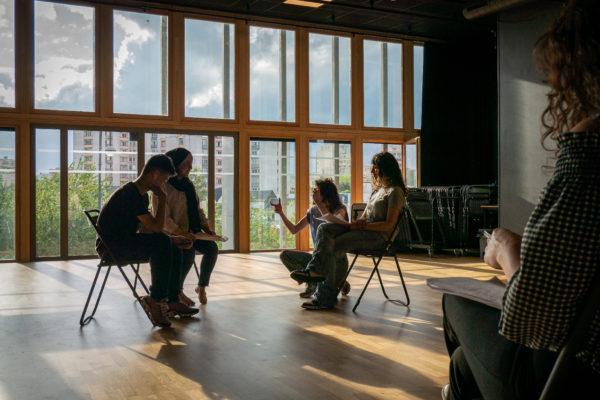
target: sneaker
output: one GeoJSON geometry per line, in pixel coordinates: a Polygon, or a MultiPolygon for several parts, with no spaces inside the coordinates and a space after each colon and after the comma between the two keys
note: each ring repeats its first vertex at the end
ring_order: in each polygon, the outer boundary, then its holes
{"type": "Polygon", "coordinates": [[[318,300],[314,299],[310,302],[306,302],[301,305],[302,308],[309,310],[329,310],[333,308],[333,306],[326,306],[322,304],[321,304],[318,300]]]}
{"type": "Polygon", "coordinates": [[[184,304],[180,302],[169,302],[168,305],[168,316],[171,317],[178,316],[181,318],[191,317],[193,315],[199,312],[198,308],[189,307],[184,304]]]}
{"type": "Polygon", "coordinates": [[[310,298],[316,291],[317,287],[317,283],[311,282],[313,283],[307,283],[307,287],[306,287],[305,291],[300,293],[299,296],[303,298],[310,298]]]}
{"type": "Polygon", "coordinates": [[[309,282],[320,282],[325,280],[326,278],[325,276],[319,273],[306,269],[308,270],[296,270],[291,272],[290,277],[300,283],[309,282]]]}
{"type": "Polygon", "coordinates": [[[348,281],[345,281],[342,287],[341,291],[342,295],[347,296],[351,289],[351,286],[348,281]]]}
{"type": "Polygon", "coordinates": [[[164,328],[170,327],[171,323],[167,317],[167,305],[165,301],[157,301],[152,299],[148,294],[141,299],[141,304],[148,316],[154,326],[158,326],[164,328]]]}

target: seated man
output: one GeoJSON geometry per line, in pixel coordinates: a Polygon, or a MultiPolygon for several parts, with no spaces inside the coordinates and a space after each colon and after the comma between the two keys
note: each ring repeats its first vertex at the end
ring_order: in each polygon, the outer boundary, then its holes
{"type": "MultiPolygon", "coordinates": [[[[152,283],[149,296],[142,297],[142,305],[148,314],[153,324],[162,327],[171,326],[168,315],[190,316],[198,312],[198,309],[188,307],[178,301],[180,287],[181,261],[181,250],[173,244],[168,236],[162,233],[165,218],[166,196],[162,188],[167,179],[175,173],[175,169],[170,158],[164,155],[155,155],[148,160],[141,174],[137,179],[122,186],[113,193],[102,208],[97,221],[98,229],[115,257],[120,258],[150,258],[152,283]],[[150,214],[148,193],[150,189],[158,198],[157,212],[155,218],[150,214]],[[153,233],[138,233],[140,221],[144,230],[153,233]]],[[[97,238],[96,249],[100,256],[104,256],[107,251],[101,241],[97,238]]]]}

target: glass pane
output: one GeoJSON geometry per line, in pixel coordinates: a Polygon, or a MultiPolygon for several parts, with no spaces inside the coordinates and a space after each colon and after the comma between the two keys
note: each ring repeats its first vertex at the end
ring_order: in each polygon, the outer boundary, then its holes
{"type": "MultiPolygon", "coordinates": [[[[346,142],[335,142],[311,141],[309,144],[309,166],[311,194],[315,181],[320,178],[332,178],[337,186],[341,201],[346,207],[348,212],[350,211],[352,199],[351,190],[351,144],[346,142]]],[[[311,248],[313,244],[311,236],[310,240],[311,248]]],[[[312,197],[310,201],[312,205],[312,197]]]]}
{"type": "Polygon", "coordinates": [[[180,147],[184,147],[192,153],[193,159],[192,169],[190,173],[190,180],[193,182],[200,201],[200,206],[208,215],[208,173],[209,169],[208,162],[208,136],[202,135],[171,134],[159,133],[146,133],[145,140],[145,162],[152,156],[158,154],[163,154],[170,150],[180,147]]]}
{"type": "Polygon", "coordinates": [[[161,15],[113,10],[113,47],[114,67],[113,72],[114,112],[151,115],[168,115],[168,17],[161,15]]]}
{"type": "Polygon", "coordinates": [[[234,25],[224,23],[190,19],[185,19],[185,113],[186,117],[219,118],[231,119],[235,117],[234,97],[235,93],[234,69],[235,65],[234,50],[234,25]]]}
{"type": "Polygon", "coordinates": [[[60,130],[52,129],[37,129],[35,138],[36,148],[35,160],[36,164],[35,176],[36,220],[36,257],[43,257],[60,256],[60,206],[60,159],[60,130]]]}
{"type": "Polygon", "coordinates": [[[68,256],[90,255],[95,253],[95,232],[89,225],[83,211],[89,209],[100,209],[109,196],[121,185],[135,179],[137,175],[137,142],[131,139],[130,132],[117,132],[70,130],[68,135],[68,256]]]}
{"type": "Polygon", "coordinates": [[[369,199],[373,190],[371,183],[371,171],[372,159],[375,154],[385,151],[389,152],[394,155],[400,167],[402,166],[402,144],[369,143],[363,143],[363,202],[367,202],[369,199]]]}
{"type": "Polygon", "coordinates": [[[15,107],[15,40],[14,17],[14,0],[0,0],[0,107],[15,107]]]}
{"type": "Polygon", "coordinates": [[[364,122],[365,126],[402,128],[402,44],[365,40],[364,45],[364,122]]]}
{"type": "Polygon", "coordinates": [[[296,221],[295,210],[295,142],[251,140],[250,145],[251,154],[250,159],[250,246],[251,250],[258,250],[288,248],[295,248],[295,239],[278,216],[273,211],[273,207],[269,204],[271,200],[281,199],[282,208],[290,221],[296,221]]]}
{"type": "Polygon", "coordinates": [[[423,78],[423,64],[424,50],[423,46],[414,45],[413,49],[414,79],[414,129],[421,129],[422,100],[423,78]]]}
{"type": "Polygon", "coordinates": [[[250,26],[250,118],[254,120],[275,121],[284,121],[291,122],[295,121],[295,31],[250,26]]]}
{"type": "Polygon", "coordinates": [[[12,130],[2,130],[0,132],[0,260],[11,259],[15,259],[15,153],[15,132],[12,130]]]}
{"type": "Polygon", "coordinates": [[[406,187],[417,187],[417,148],[416,144],[406,144],[406,187]]]}
{"type": "Polygon", "coordinates": [[[228,242],[218,242],[219,248],[223,250],[233,250],[236,230],[235,223],[236,219],[235,212],[235,153],[234,138],[217,136],[215,140],[215,229],[216,232],[229,238],[228,242]]]}
{"type": "Polygon", "coordinates": [[[350,39],[346,37],[309,33],[309,101],[310,123],[349,125],[351,121],[350,116],[350,84],[351,80],[350,73],[350,39]]]}
{"type": "Polygon", "coordinates": [[[35,108],[44,109],[78,111],[95,111],[95,105],[95,11],[94,7],[80,6],[39,1],[35,1],[34,38],[35,79],[34,83],[35,97],[34,102],[35,108]]]}

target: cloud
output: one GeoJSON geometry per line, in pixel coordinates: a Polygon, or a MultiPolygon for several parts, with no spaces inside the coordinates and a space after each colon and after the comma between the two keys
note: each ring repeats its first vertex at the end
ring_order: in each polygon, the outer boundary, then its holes
{"type": "Polygon", "coordinates": [[[38,1],[40,2],[35,2],[35,12],[36,18],[43,18],[52,21],[56,20],[57,16],[55,8],[55,4],[42,1],[38,1]]]}
{"type": "Polygon", "coordinates": [[[14,107],[15,103],[15,95],[14,72],[12,71],[2,71],[6,68],[0,68],[0,107],[14,107]]]}
{"type": "MultiPolygon", "coordinates": [[[[35,68],[35,99],[36,105],[44,102],[60,100],[61,91],[66,87],[75,85],[87,88],[93,92],[94,84],[94,69],[89,60],[58,56],[54,56],[36,63],[35,68]]],[[[93,105],[93,98],[91,100],[93,105]]]]}
{"type": "Polygon", "coordinates": [[[220,83],[218,83],[204,91],[199,93],[192,94],[187,102],[186,107],[193,108],[201,108],[205,107],[209,104],[214,101],[222,102],[223,96],[223,85],[220,83]]]}
{"type": "Polygon", "coordinates": [[[116,87],[121,87],[120,77],[122,69],[128,64],[135,64],[135,59],[134,54],[129,50],[129,46],[135,44],[140,45],[155,37],[153,32],[142,28],[137,22],[127,17],[121,13],[114,13],[114,24],[120,28],[124,33],[124,37],[121,42],[114,61],[114,83],[116,87]]]}

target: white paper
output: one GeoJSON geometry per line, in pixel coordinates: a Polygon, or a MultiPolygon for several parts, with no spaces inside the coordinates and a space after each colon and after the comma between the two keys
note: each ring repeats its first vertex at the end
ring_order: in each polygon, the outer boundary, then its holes
{"type": "Polygon", "coordinates": [[[496,277],[486,281],[482,281],[470,278],[452,277],[446,278],[430,278],[426,280],[427,285],[432,289],[462,297],[479,302],[498,309],[502,310],[502,300],[506,287],[503,282],[496,277]]]}
{"type": "Polygon", "coordinates": [[[204,232],[199,232],[194,234],[195,238],[199,240],[207,240],[214,241],[225,242],[229,239],[225,236],[213,235],[208,234],[204,232]]]}
{"type": "Polygon", "coordinates": [[[338,215],[327,213],[316,219],[326,222],[334,223],[346,226],[350,224],[338,215]]]}

